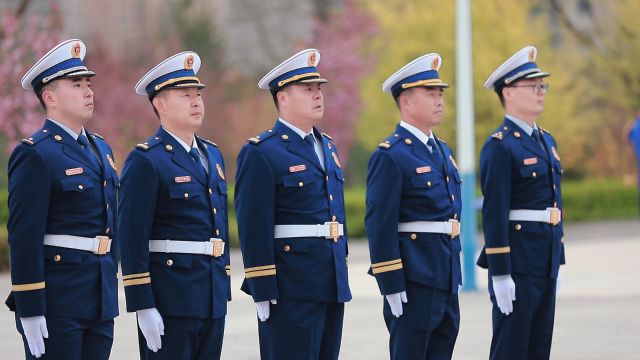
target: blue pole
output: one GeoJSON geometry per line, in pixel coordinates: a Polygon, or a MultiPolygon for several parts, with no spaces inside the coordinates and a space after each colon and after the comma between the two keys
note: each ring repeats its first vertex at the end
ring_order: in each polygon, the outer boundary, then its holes
{"type": "Polygon", "coordinates": [[[461,177],[463,181],[462,190],[461,236],[463,253],[463,290],[476,290],[475,271],[476,241],[475,176],[475,156],[473,90],[471,32],[471,13],[470,0],[456,0],[456,87],[457,155],[459,159],[461,177]]]}

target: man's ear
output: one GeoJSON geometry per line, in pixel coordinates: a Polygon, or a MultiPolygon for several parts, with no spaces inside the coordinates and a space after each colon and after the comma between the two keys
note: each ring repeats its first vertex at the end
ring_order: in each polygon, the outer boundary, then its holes
{"type": "Polygon", "coordinates": [[[153,107],[154,106],[159,113],[164,111],[165,104],[161,97],[157,96],[152,100],[153,107]]]}
{"type": "Polygon", "coordinates": [[[55,94],[50,90],[48,89],[43,91],[41,97],[47,108],[54,107],[55,107],[57,100],[55,94]]]}
{"type": "Polygon", "coordinates": [[[281,106],[287,107],[288,105],[288,94],[285,92],[288,90],[284,89],[276,93],[276,98],[277,96],[279,106],[283,107],[281,106]]]}

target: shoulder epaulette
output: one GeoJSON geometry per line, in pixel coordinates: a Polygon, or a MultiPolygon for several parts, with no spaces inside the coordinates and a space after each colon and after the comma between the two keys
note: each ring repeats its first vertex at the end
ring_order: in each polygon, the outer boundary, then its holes
{"type": "Polygon", "coordinates": [[[136,147],[141,150],[146,151],[162,142],[161,138],[157,136],[152,136],[145,142],[137,144],[136,147]]]}
{"type": "Polygon", "coordinates": [[[502,131],[500,131],[493,133],[491,136],[491,138],[498,140],[503,140],[503,138],[504,136],[502,131]]]}
{"type": "Polygon", "coordinates": [[[206,139],[203,139],[201,140],[215,147],[218,147],[218,145],[214,142],[210,140],[206,139]]]}
{"type": "Polygon", "coordinates": [[[33,146],[42,140],[51,135],[49,131],[47,129],[43,129],[31,135],[31,137],[25,138],[20,141],[26,145],[33,146]]]}
{"type": "Polygon", "coordinates": [[[275,131],[273,129],[269,129],[258,135],[254,137],[249,138],[247,141],[254,144],[258,144],[267,139],[275,135],[275,131]]]}
{"type": "Polygon", "coordinates": [[[334,141],[333,140],[333,138],[329,135],[328,134],[323,132],[322,134],[321,132],[321,134],[330,140],[334,141]]]}
{"type": "Polygon", "coordinates": [[[399,134],[395,133],[394,134],[390,136],[383,142],[379,144],[378,145],[379,148],[385,149],[385,150],[390,148],[396,143],[400,140],[400,138],[399,134]]]}
{"type": "Polygon", "coordinates": [[[104,137],[101,135],[97,133],[93,132],[94,133],[90,133],[91,135],[96,137],[102,140],[104,140],[104,137]]]}

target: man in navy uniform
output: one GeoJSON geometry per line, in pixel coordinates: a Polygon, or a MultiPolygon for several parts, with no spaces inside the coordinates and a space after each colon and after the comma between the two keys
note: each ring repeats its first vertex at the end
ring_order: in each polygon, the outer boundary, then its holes
{"type": "Polygon", "coordinates": [[[559,269],[564,260],[561,187],[562,168],[556,142],[547,131],[537,126],[536,119],[542,114],[548,85],[542,79],[550,75],[539,69],[535,62],[537,50],[534,46],[525,46],[497,68],[485,83],[485,87],[497,93],[506,114],[504,121],[487,140],[481,152],[481,185],[484,196],[483,217],[485,245],[478,260],[478,265],[488,269],[490,298],[493,304],[492,316],[493,334],[490,351],[490,359],[548,359],[550,355],[559,269]]]}
{"type": "Polygon", "coordinates": [[[307,49],[294,55],[273,69],[259,81],[259,88],[270,90],[279,113],[279,117],[274,127],[251,139],[242,149],[238,157],[235,198],[241,247],[246,276],[241,289],[254,298],[257,309],[261,359],[338,359],[343,325],[344,303],[351,299],[347,275],[347,243],[343,194],[343,174],[336,147],[330,136],[319,131],[315,125],[323,119],[324,108],[321,84],[328,82],[320,77],[317,67],[321,55],[316,49],[307,49]]]}
{"type": "Polygon", "coordinates": [[[451,358],[459,327],[458,293],[461,283],[459,225],[461,206],[461,182],[452,152],[445,142],[434,135],[433,128],[441,124],[444,113],[443,89],[449,86],[438,77],[442,61],[441,56],[435,52],[417,58],[389,77],[382,86],[384,92],[391,93],[401,114],[401,120],[395,131],[376,149],[368,163],[366,225],[372,264],[369,273],[375,277],[384,300],[383,315],[390,334],[390,359],[437,359],[451,358]]]}
{"type": "Polygon", "coordinates": [[[16,147],[9,160],[9,215],[8,230],[11,259],[12,291],[7,301],[9,308],[16,313],[16,326],[23,338],[26,358],[71,359],[108,359],[113,341],[113,319],[118,315],[117,292],[117,260],[114,239],[114,224],[118,179],[111,149],[100,135],[88,132],[83,126],[93,117],[94,102],[90,78],[96,74],[82,63],[87,49],[81,40],[71,39],[57,45],[36,63],[22,78],[22,87],[35,92],[46,113],[46,119],[43,127],[16,147]]]}
{"type": "Polygon", "coordinates": [[[194,52],[186,51],[166,59],[143,76],[135,87],[135,93],[148,97],[161,124],[160,130],[130,152],[123,171],[120,200],[119,225],[122,229],[121,246],[122,268],[127,307],[127,311],[137,313],[140,355],[142,359],[220,359],[228,302],[231,298],[228,241],[227,193],[222,154],[215,143],[194,135],[205,117],[201,90],[204,86],[196,75],[201,65],[200,57],[194,52]]]}

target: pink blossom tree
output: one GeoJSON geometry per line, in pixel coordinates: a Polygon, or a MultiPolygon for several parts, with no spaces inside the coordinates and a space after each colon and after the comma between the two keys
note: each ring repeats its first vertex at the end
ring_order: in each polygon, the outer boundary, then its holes
{"type": "Polygon", "coordinates": [[[346,0],[334,13],[330,13],[326,20],[317,20],[311,37],[305,41],[304,45],[319,49],[322,55],[319,67],[321,73],[329,82],[323,91],[325,99],[325,118],[322,128],[333,137],[340,149],[341,162],[346,163],[355,139],[355,126],[362,108],[362,102],[360,98],[359,89],[360,82],[376,64],[374,59],[366,55],[364,48],[365,43],[378,32],[378,27],[373,17],[359,6],[355,0],[346,0]]]}
{"type": "Polygon", "coordinates": [[[20,139],[33,133],[41,126],[44,118],[44,113],[33,91],[21,89],[20,81],[25,72],[33,65],[34,61],[43,55],[51,48],[62,40],[59,16],[59,9],[53,4],[51,10],[47,16],[36,15],[22,16],[23,10],[11,14],[7,13],[0,15],[0,79],[4,79],[0,85],[0,134],[6,137],[8,145],[8,152],[12,150],[20,139]]]}

